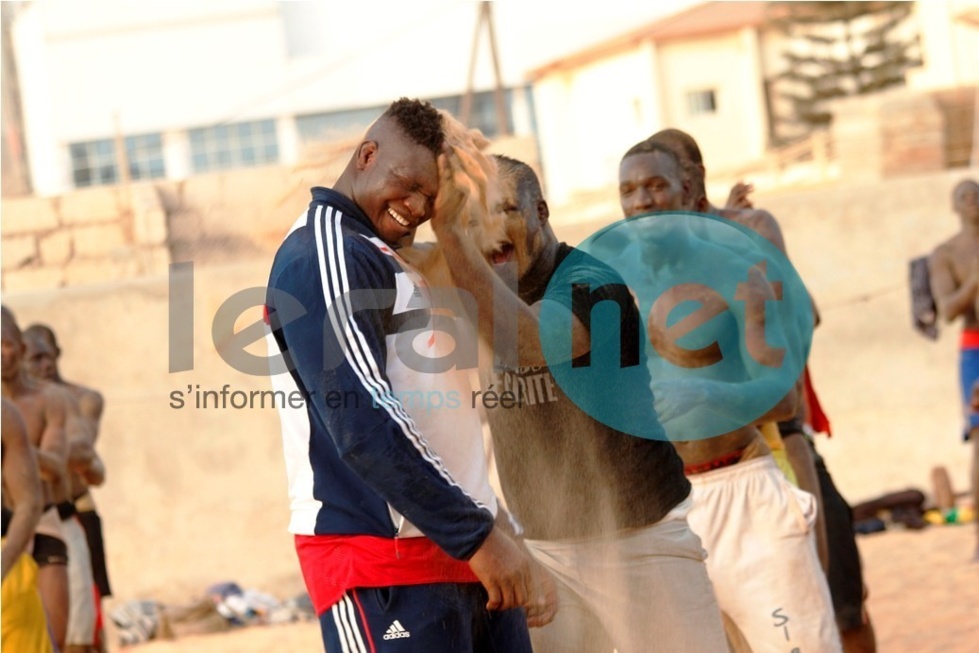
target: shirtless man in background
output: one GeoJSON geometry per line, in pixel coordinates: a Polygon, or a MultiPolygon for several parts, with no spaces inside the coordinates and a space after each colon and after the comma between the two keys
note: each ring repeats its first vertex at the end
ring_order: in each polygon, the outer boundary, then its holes
{"type": "MultiPolygon", "coordinates": [[[[717,216],[751,229],[773,244],[783,255],[788,256],[780,225],[770,212],[754,207],[747,195],[754,190],[752,185],[741,182],[732,187],[727,204],[723,209],[713,205],[706,196],[706,170],[699,147],[694,138],[681,130],[669,128],[653,134],[648,140],[668,146],[677,156],[690,188],[690,209],[717,216]]],[[[771,422],[759,425],[767,443],[772,449],[778,463],[794,483],[817,498],[817,518],[815,528],[817,550],[824,569],[828,569],[829,550],[821,491],[813,453],[794,415],[777,424],[771,422]]],[[[813,302],[814,323],[819,324],[819,314],[813,302]]],[[[804,388],[800,385],[800,400],[804,388]]]]}
{"type": "MultiPolygon", "coordinates": [[[[60,351],[53,342],[53,333],[48,329],[30,327],[24,331],[25,363],[30,375],[57,389],[64,397],[66,408],[66,430],[68,445],[68,499],[58,504],[62,525],[62,533],[68,548],[68,564],[70,597],[67,639],[67,652],[78,653],[101,648],[101,634],[97,632],[100,600],[96,600],[96,583],[93,568],[99,563],[104,571],[104,557],[101,553],[101,536],[97,541],[99,556],[93,555],[89,542],[89,534],[79,510],[85,509],[92,516],[94,505],[87,487],[99,485],[104,481],[104,467],[94,448],[98,424],[97,416],[101,414],[101,397],[95,392],[63,381],[57,371],[57,358],[60,351]],[[91,416],[93,408],[99,411],[94,420],[91,416]],[[83,405],[88,414],[83,415],[83,405]]],[[[99,588],[99,599],[103,596],[99,588]]]]}
{"type": "Polygon", "coordinates": [[[25,364],[31,376],[39,380],[50,383],[63,390],[68,406],[66,417],[66,431],[69,435],[69,452],[68,465],[71,498],[76,502],[88,493],[88,487],[101,485],[105,476],[104,466],[95,449],[103,401],[99,392],[63,380],[58,372],[57,361],[60,351],[44,333],[39,331],[34,326],[24,330],[23,337],[26,348],[25,364]]]}
{"type": "MultiPolygon", "coordinates": [[[[708,551],[707,566],[722,611],[736,630],[731,639],[745,641],[755,650],[794,646],[802,650],[841,651],[839,637],[835,627],[830,597],[811,534],[815,518],[815,497],[791,486],[777,467],[759,431],[753,423],[713,437],[674,442],[694,488],[694,505],[688,520],[708,551]]],[[[654,212],[698,210],[691,189],[674,150],[651,139],[637,144],[624,155],[619,168],[620,202],[626,219],[654,212]]],[[[794,389],[757,421],[787,418],[795,413],[796,393],[794,389]]],[[[668,419],[672,385],[668,380],[657,393],[657,410],[668,419]]],[[[773,299],[771,287],[758,275],[749,273],[750,291],[773,299]]],[[[669,346],[668,336],[655,328],[660,321],[651,318],[649,336],[658,351],[669,346]]],[[[674,355],[687,356],[688,349],[670,349],[674,355]]],[[[706,298],[688,297],[706,303],[706,298]]]]}
{"type": "Polygon", "coordinates": [[[38,585],[55,644],[61,651],[64,647],[69,613],[69,587],[67,567],[67,548],[63,539],[61,523],[56,504],[67,499],[67,464],[68,450],[65,430],[66,408],[64,396],[54,387],[31,378],[23,364],[25,348],[21,332],[12,313],[2,307],[2,395],[14,403],[23,417],[30,442],[35,448],[42,483],[45,509],[38,525],[34,540],[33,555],[38,565],[38,585]]]}
{"type": "MultiPolygon", "coordinates": [[[[961,318],[963,325],[960,348],[960,375],[962,399],[966,421],[964,431],[964,438],[973,442],[973,454],[971,484],[974,505],[979,506],[979,413],[971,405],[973,387],[979,380],[979,287],[979,183],[972,179],[960,181],[953,190],[953,209],[960,216],[961,226],[960,232],[937,247],[930,257],[931,286],[939,314],[947,323],[961,318]]],[[[979,563],[979,521],[977,521],[977,540],[973,560],[979,563]]]]}
{"type": "Polygon", "coordinates": [[[77,402],[81,416],[90,423],[96,438],[98,434],[104,407],[104,400],[102,394],[96,390],[63,378],[58,367],[62,352],[54,332],[48,325],[34,323],[24,330],[24,337],[30,340],[41,342],[46,344],[43,357],[39,360],[31,362],[37,374],[41,377],[63,386],[73,395],[77,402]]]}
{"type": "MultiPolygon", "coordinates": [[[[815,530],[817,549],[829,583],[845,653],[873,653],[876,649],[875,635],[866,605],[866,589],[863,583],[861,564],[853,530],[851,509],[833,482],[809,435],[804,433],[805,414],[814,409],[821,416],[817,398],[810,384],[807,370],[801,388],[799,415],[778,422],[776,434],[773,422],[761,425],[766,442],[784,447],[784,459],[789,466],[786,470],[777,454],[776,459],[796,485],[817,497],[818,509],[815,530]]],[[[788,256],[781,228],[771,212],[755,207],[749,196],[754,189],[753,185],[739,182],[732,187],[726,206],[722,209],[712,204],[706,197],[705,179],[706,171],[699,147],[693,137],[679,129],[665,129],[651,136],[650,140],[665,144],[677,154],[691,187],[691,205],[698,211],[713,214],[752,229],[772,243],[783,255],[788,256]]],[[[820,321],[818,309],[813,301],[815,327],[820,321]]],[[[820,430],[828,433],[829,423],[823,418],[820,430]]]]}

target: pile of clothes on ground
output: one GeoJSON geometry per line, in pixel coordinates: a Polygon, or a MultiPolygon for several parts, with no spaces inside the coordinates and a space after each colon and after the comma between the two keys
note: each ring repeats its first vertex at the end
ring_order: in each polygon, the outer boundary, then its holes
{"type": "Polygon", "coordinates": [[[946,467],[938,466],[932,469],[933,492],[930,501],[922,491],[914,488],[885,494],[872,500],[857,504],[851,507],[855,532],[865,535],[893,528],[919,530],[931,525],[955,525],[972,523],[976,518],[976,506],[972,505],[968,492],[955,493],[946,467]]]}
{"type": "Polygon", "coordinates": [[[126,602],[112,610],[109,616],[117,628],[120,645],[127,646],[157,639],[170,639],[190,635],[221,632],[237,627],[261,624],[276,624],[315,619],[315,614],[311,602],[305,593],[284,601],[253,589],[244,590],[235,582],[221,582],[208,588],[203,598],[184,605],[167,605],[156,601],[136,600],[126,602]]]}

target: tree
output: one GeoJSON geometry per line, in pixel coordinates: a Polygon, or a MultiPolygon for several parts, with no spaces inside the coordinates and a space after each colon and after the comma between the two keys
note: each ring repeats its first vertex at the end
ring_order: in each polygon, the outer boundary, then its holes
{"type": "Polygon", "coordinates": [[[776,2],[770,8],[769,21],[789,37],[789,45],[783,55],[787,69],[776,77],[774,83],[781,111],[776,114],[776,140],[782,142],[797,140],[817,128],[828,126],[832,118],[827,106],[828,101],[841,97],[868,94],[904,84],[907,69],[921,65],[918,29],[909,18],[914,8],[913,2],[891,1],[833,1],[829,2],[776,2]]]}

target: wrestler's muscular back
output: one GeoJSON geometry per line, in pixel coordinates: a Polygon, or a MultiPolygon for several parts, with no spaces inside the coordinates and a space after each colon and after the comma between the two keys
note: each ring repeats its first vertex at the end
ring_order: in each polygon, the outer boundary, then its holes
{"type": "MultiPolygon", "coordinates": [[[[970,233],[962,232],[952,238],[940,247],[939,255],[946,263],[951,272],[957,287],[962,286],[970,276],[979,275],[979,239],[970,233]]],[[[963,327],[970,330],[979,329],[979,292],[977,292],[970,310],[963,314],[963,327]]]]}

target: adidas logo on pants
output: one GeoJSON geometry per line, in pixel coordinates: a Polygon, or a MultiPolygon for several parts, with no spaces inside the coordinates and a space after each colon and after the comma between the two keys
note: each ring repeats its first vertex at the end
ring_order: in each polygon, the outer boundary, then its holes
{"type": "Polygon", "coordinates": [[[410,638],[410,632],[404,629],[398,620],[395,620],[389,627],[383,637],[384,640],[389,640],[403,638],[410,638]]]}

